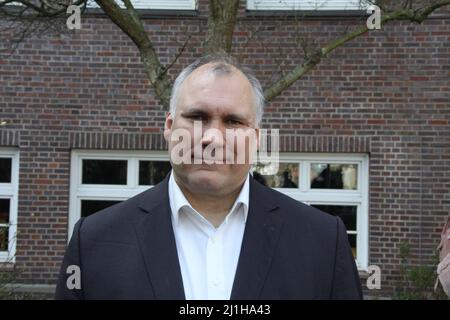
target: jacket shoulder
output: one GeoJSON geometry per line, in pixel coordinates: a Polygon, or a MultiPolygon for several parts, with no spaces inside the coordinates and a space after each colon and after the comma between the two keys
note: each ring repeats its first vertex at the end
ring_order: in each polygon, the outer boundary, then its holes
{"type": "MultiPolygon", "coordinates": [[[[264,199],[268,199],[278,206],[281,213],[287,221],[287,224],[293,227],[297,226],[298,224],[307,225],[316,231],[325,232],[336,234],[337,225],[337,221],[336,217],[324,212],[305,203],[294,199],[291,197],[271,188],[261,185],[259,187],[257,184],[253,190],[259,194],[258,198],[264,199]]],[[[254,183],[258,184],[260,183],[256,182],[254,183]]]]}
{"type": "Polygon", "coordinates": [[[134,234],[132,223],[138,215],[145,214],[151,207],[159,204],[167,198],[167,192],[164,191],[164,182],[161,183],[147,190],[142,192],[131,198],[107,208],[99,211],[83,219],[82,224],[80,227],[80,232],[83,236],[85,240],[121,242],[130,242],[129,236],[134,234]]]}

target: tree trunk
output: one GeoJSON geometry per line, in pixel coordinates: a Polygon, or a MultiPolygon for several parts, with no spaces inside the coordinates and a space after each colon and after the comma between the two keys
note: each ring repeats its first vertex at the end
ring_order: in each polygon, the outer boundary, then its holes
{"type": "Polygon", "coordinates": [[[207,37],[205,41],[204,52],[207,54],[224,52],[229,53],[232,47],[232,40],[239,4],[239,0],[210,0],[209,5],[210,9],[210,13],[207,24],[207,37]]]}

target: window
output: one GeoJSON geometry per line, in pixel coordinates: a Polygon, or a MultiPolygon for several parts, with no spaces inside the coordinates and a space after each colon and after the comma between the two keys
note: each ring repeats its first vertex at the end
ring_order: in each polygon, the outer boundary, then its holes
{"type": "Polygon", "coordinates": [[[84,217],[121,202],[137,194],[162,181],[171,170],[167,152],[152,152],[106,151],[80,151],[72,152],[71,167],[71,190],[69,222],[69,232],[71,233],[74,225],[80,217],[84,217]]]}
{"type": "MultiPolygon", "coordinates": [[[[368,156],[363,154],[321,154],[285,153],[280,155],[280,162],[276,170],[268,164],[256,163],[252,169],[253,175],[256,179],[289,196],[342,219],[347,229],[348,237],[358,268],[367,271],[368,254],[368,156]]],[[[80,217],[84,217],[125,200],[162,181],[171,170],[167,152],[93,151],[81,151],[72,152],[71,171],[71,192],[69,224],[69,232],[72,232],[73,226],[80,217]]]]}
{"type": "MultiPolygon", "coordinates": [[[[135,9],[144,9],[167,10],[196,10],[197,6],[197,0],[173,0],[167,1],[157,0],[159,1],[153,0],[130,0],[135,9]]],[[[88,5],[88,7],[95,8],[99,7],[95,2],[91,1],[88,5]]],[[[122,1],[116,1],[120,6],[124,8],[125,7],[122,1]]]]}
{"type": "Polygon", "coordinates": [[[17,233],[17,212],[18,190],[19,157],[17,149],[12,149],[0,148],[0,262],[15,262],[16,237],[17,233]]]}
{"type": "Polygon", "coordinates": [[[316,10],[360,10],[365,7],[359,0],[282,0],[284,1],[276,0],[247,0],[247,10],[303,10],[307,11],[316,10]]]}
{"type": "Polygon", "coordinates": [[[363,154],[319,154],[285,153],[280,155],[280,162],[276,173],[271,169],[269,164],[264,165],[260,163],[254,165],[252,170],[255,178],[261,182],[299,201],[303,202],[329,214],[340,217],[346,226],[348,237],[359,270],[367,270],[368,262],[368,156],[363,154]]]}

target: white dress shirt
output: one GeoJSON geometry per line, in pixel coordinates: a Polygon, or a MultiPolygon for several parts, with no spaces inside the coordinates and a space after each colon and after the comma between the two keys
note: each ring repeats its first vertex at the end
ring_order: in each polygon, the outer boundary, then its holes
{"type": "Polygon", "coordinates": [[[174,232],[186,299],[190,300],[197,299],[205,300],[209,299],[220,300],[228,300],[230,297],[240,252],[249,206],[249,180],[248,176],[233,206],[220,226],[216,228],[191,206],[176,182],[172,171],[169,181],[169,198],[172,215],[172,223],[174,232]]]}

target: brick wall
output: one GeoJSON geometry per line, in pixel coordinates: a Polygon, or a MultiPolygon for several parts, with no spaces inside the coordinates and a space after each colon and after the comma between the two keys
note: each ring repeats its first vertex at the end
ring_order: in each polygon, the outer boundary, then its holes
{"type": "MultiPolygon", "coordinates": [[[[359,38],[339,49],[301,80],[297,82],[267,105],[263,126],[280,129],[282,151],[311,152],[365,152],[370,154],[369,227],[369,263],[381,266],[383,294],[391,294],[399,271],[399,244],[407,239],[412,245],[412,256],[414,264],[429,263],[434,253],[442,223],[450,208],[450,14],[442,10],[441,16],[427,21],[422,25],[398,22],[359,38]]],[[[23,270],[22,281],[29,283],[54,284],[66,243],[67,234],[70,166],[70,152],[72,148],[165,150],[162,132],[165,111],[155,99],[140,63],[138,52],[128,38],[104,16],[82,17],[82,30],[63,36],[53,36],[26,40],[10,58],[0,57],[0,119],[9,122],[0,129],[0,146],[20,146],[20,178],[17,253],[17,267],[23,270]]],[[[253,68],[264,85],[302,61],[297,39],[304,34],[322,45],[340,35],[348,28],[365,22],[359,18],[309,18],[298,23],[298,18],[285,16],[261,17],[247,15],[242,6],[239,16],[233,50],[245,64],[253,68]]],[[[189,34],[193,35],[186,50],[170,72],[174,75],[184,66],[200,55],[206,22],[206,2],[200,0],[200,14],[196,16],[166,17],[148,16],[143,22],[164,64],[170,63],[189,34]]]]}

